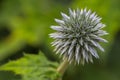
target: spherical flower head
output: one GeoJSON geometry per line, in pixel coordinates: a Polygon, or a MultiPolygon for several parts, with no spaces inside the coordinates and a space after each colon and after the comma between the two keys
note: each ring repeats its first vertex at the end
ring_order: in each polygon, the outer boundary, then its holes
{"type": "Polygon", "coordinates": [[[99,55],[97,53],[97,48],[101,50],[101,51],[105,51],[104,50],[99,43],[100,42],[106,42],[108,41],[100,37],[109,33],[105,32],[107,31],[100,30],[106,25],[101,22],[101,18],[97,16],[95,12],[93,13],[92,14],[91,10],[87,10],[86,8],[84,9],[80,9],[82,10],[76,9],[78,10],[73,10],[69,9],[69,16],[63,13],[61,13],[62,17],[62,20],[56,19],[55,20],[58,24],[58,26],[51,26],[52,29],[57,31],[57,32],[50,34],[50,38],[51,37],[55,40],[52,42],[52,46],[56,46],[55,47],[54,51],[64,58],[62,59],[67,59],[70,63],[73,62],[80,64],[79,63],[85,64],[83,63],[87,62],[93,62],[93,61],[92,57],[99,58],[99,55]]]}

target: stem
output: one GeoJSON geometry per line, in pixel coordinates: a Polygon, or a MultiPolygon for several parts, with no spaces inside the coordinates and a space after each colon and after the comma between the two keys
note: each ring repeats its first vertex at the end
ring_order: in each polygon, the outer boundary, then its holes
{"type": "MultiPolygon", "coordinates": [[[[57,71],[62,77],[64,73],[68,66],[69,63],[66,58],[60,65],[57,69],[57,71]]],[[[62,78],[60,78],[57,80],[62,80],[62,78]]]]}

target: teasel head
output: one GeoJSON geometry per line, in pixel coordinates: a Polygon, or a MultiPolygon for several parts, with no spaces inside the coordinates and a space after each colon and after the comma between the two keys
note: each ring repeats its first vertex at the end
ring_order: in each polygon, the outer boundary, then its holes
{"type": "Polygon", "coordinates": [[[51,26],[52,29],[56,31],[55,33],[51,33],[50,35],[54,40],[51,45],[55,47],[54,51],[62,57],[64,58],[62,59],[68,59],[66,60],[70,63],[73,62],[79,64],[79,63],[84,64],[86,62],[93,62],[93,57],[98,58],[99,58],[99,56],[97,52],[97,48],[102,51],[104,52],[104,50],[100,44],[98,43],[102,42],[106,42],[108,41],[102,38],[101,37],[101,36],[109,34],[105,31],[101,29],[105,27],[105,26],[106,25],[101,22],[101,19],[96,13],[91,11],[92,10],[87,10],[86,8],[84,9],[79,9],[73,10],[69,9],[69,15],[67,15],[63,13],[61,13],[62,17],[62,19],[55,19],[55,20],[58,24],[58,26],[51,26]]]}

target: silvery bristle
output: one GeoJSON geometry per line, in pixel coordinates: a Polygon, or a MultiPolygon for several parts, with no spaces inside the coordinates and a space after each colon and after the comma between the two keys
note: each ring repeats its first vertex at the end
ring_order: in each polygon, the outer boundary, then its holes
{"type": "Polygon", "coordinates": [[[56,53],[63,57],[63,59],[66,58],[70,63],[73,62],[77,63],[77,64],[81,63],[84,64],[86,62],[93,62],[93,61],[92,57],[99,58],[99,56],[97,52],[96,48],[100,49],[101,51],[105,51],[99,43],[100,42],[106,42],[108,41],[102,38],[101,37],[101,36],[109,34],[106,31],[100,30],[105,27],[105,23],[104,25],[101,21],[101,18],[99,17],[98,16],[95,12],[93,14],[91,10],[87,10],[86,8],[84,9],[80,9],[82,10],[76,9],[78,10],[73,10],[69,9],[69,16],[64,13],[61,13],[62,17],[62,20],[58,19],[55,19],[55,20],[58,24],[58,26],[51,26],[51,28],[57,32],[50,34],[50,38],[51,37],[55,40],[52,43],[53,46],[55,46],[55,49],[56,53]]]}

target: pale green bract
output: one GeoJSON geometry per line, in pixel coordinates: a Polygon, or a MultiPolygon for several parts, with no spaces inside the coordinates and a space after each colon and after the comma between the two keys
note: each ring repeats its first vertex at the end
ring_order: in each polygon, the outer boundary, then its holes
{"type": "Polygon", "coordinates": [[[61,13],[62,17],[62,20],[56,19],[54,20],[60,25],[56,26],[51,26],[52,29],[58,31],[50,34],[50,38],[51,37],[55,40],[52,42],[52,46],[56,46],[55,47],[54,51],[56,51],[56,53],[63,57],[63,59],[67,58],[67,59],[70,63],[72,62],[85,64],[83,63],[87,62],[93,62],[93,61],[92,57],[99,58],[99,56],[96,50],[96,48],[100,49],[101,51],[105,51],[104,50],[99,43],[100,42],[106,42],[108,41],[102,38],[101,37],[101,36],[109,34],[105,31],[100,29],[104,28],[105,26],[106,25],[101,22],[101,18],[97,16],[97,15],[94,11],[94,14],[91,10],[87,10],[86,8],[84,9],[80,9],[82,10],[76,9],[78,10],[73,10],[69,9],[69,16],[63,13],[61,13]]]}

